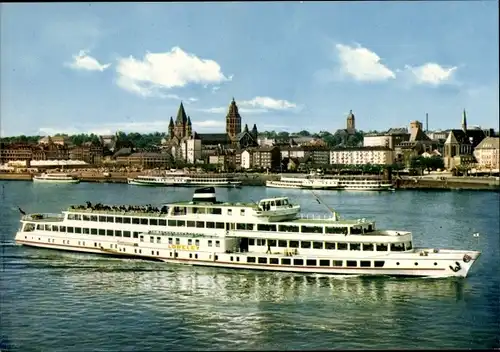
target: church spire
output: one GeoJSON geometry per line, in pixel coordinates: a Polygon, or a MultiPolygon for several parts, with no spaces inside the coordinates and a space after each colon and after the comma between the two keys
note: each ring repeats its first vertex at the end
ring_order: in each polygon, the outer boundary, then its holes
{"type": "Polygon", "coordinates": [[[467,131],[467,124],[466,111],[464,108],[463,112],[462,121],[462,129],[464,132],[465,134],[467,131]]]}
{"type": "Polygon", "coordinates": [[[248,133],[249,131],[248,124],[245,124],[244,131],[244,132],[248,133]]]}
{"type": "Polygon", "coordinates": [[[258,134],[258,132],[256,124],[254,124],[252,129],[251,134],[255,140],[256,138],[257,140],[258,134]]]}
{"type": "Polygon", "coordinates": [[[168,128],[169,137],[172,138],[174,137],[174,122],[172,117],[170,117],[170,120],[168,128]]]}
{"type": "Polygon", "coordinates": [[[179,107],[176,119],[176,123],[186,123],[187,121],[187,116],[182,102],[181,102],[179,107]]]}

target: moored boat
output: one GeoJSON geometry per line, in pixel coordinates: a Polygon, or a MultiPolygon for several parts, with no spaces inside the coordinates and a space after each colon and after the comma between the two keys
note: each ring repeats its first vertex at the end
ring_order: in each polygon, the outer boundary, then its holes
{"type": "Polygon", "coordinates": [[[181,175],[171,176],[171,181],[174,186],[193,187],[211,186],[214,187],[241,187],[242,182],[237,180],[231,175],[205,174],[189,174],[187,175],[181,175]]]}
{"type": "Polygon", "coordinates": [[[148,186],[168,186],[173,185],[173,182],[169,178],[158,176],[150,176],[140,175],[134,178],[127,178],[127,183],[131,185],[148,186]]]}
{"type": "Polygon", "coordinates": [[[80,179],[76,177],[66,174],[42,173],[44,174],[33,176],[32,180],[33,182],[42,183],[70,183],[75,184],[80,182],[80,179]]]}
{"type": "Polygon", "coordinates": [[[266,198],[258,202],[236,203],[217,201],[213,186],[195,190],[192,200],[166,204],[162,207],[90,204],[71,207],[60,214],[37,214],[23,215],[15,240],[19,244],[72,251],[132,257],[175,263],[229,268],[328,274],[383,275],[400,276],[465,277],[480,255],[479,251],[429,248],[414,248],[412,234],[408,231],[378,229],[374,221],[363,219],[341,220],[335,211],[330,217],[309,216],[300,213],[300,205],[294,204],[286,197],[266,198]]]}
{"type": "Polygon", "coordinates": [[[394,189],[391,183],[376,179],[358,178],[350,178],[326,176],[313,174],[302,177],[291,177],[281,176],[280,180],[266,181],[266,187],[285,188],[308,189],[337,190],[362,191],[381,191],[394,190],[394,189]]]}

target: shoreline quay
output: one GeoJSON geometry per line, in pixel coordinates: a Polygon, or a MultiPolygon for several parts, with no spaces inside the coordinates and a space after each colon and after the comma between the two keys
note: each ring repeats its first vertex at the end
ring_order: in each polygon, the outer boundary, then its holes
{"type": "MultiPolygon", "coordinates": [[[[412,178],[393,178],[395,188],[399,190],[439,190],[443,191],[450,190],[468,190],[493,191],[500,192],[500,182],[495,179],[490,179],[467,177],[449,177],[440,179],[412,178]]],[[[78,172],[70,174],[79,178],[81,182],[96,183],[127,183],[127,178],[136,176],[143,173],[113,173],[109,176],[88,172],[78,172]]],[[[243,186],[265,186],[267,180],[279,180],[280,175],[272,174],[235,174],[237,180],[241,181],[243,186]]],[[[0,173],[0,181],[31,181],[33,175],[29,173],[0,173]]]]}

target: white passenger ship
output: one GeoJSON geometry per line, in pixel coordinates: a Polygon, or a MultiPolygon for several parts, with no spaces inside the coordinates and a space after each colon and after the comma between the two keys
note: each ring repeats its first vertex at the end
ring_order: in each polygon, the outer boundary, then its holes
{"type": "Polygon", "coordinates": [[[236,180],[233,176],[227,175],[205,174],[194,174],[190,175],[176,176],[172,177],[173,184],[176,186],[192,186],[197,187],[204,186],[227,187],[241,187],[241,181],[236,180]]]}
{"type": "Polygon", "coordinates": [[[127,183],[131,185],[150,186],[169,186],[174,184],[171,179],[172,178],[168,178],[160,176],[152,176],[140,175],[134,178],[127,178],[127,183]]]}
{"type": "Polygon", "coordinates": [[[307,178],[289,177],[285,177],[281,176],[280,180],[270,180],[266,181],[266,187],[283,188],[308,189],[340,189],[341,187],[338,180],[332,179],[325,179],[313,178],[305,177],[307,178]]]}
{"type": "Polygon", "coordinates": [[[33,176],[32,180],[33,182],[42,183],[70,183],[75,184],[80,182],[80,179],[77,178],[67,174],[54,174],[44,173],[42,174],[33,176]]]}
{"type": "Polygon", "coordinates": [[[329,219],[314,218],[304,219],[299,216],[300,206],[291,204],[287,197],[263,199],[257,203],[239,203],[217,202],[213,186],[196,190],[192,201],[180,202],[164,205],[161,209],[148,207],[95,205],[73,206],[59,214],[36,214],[24,215],[21,220],[21,227],[15,237],[17,243],[30,246],[157,260],[165,262],[228,268],[330,274],[427,276],[441,277],[452,276],[465,277],[480,255],[479,251],[426,248],[414,248],[411,232],[376,229],[375,222],[363,219],[353,220],[340,220],[335,212],[329,219]]]}
{"type": "Polygon", "coordinates": [[[205,174],[197,175],[171,174],[167,173],[167,176],[138,176],[134,178],[127,178],[128,184],[134,185],[153,186],[193,186],[197,187],[204,186],[227,187],[241,187],[241,181],[237,181],[231,176],[209,175],[203,175],[205,174]]]}
{"type": "Polygon", "coordinates": [[[379,191],[394,190],[391,183],[380,180],[374,179],[346,178],[340,178],[328,176],[321,176],[313,174],[303,177],[291,177],[281,176],[280,180],[272,180],[266,181],[266,187],[285,188],[309,189],[338,190],[363,191],[379,191]]]}

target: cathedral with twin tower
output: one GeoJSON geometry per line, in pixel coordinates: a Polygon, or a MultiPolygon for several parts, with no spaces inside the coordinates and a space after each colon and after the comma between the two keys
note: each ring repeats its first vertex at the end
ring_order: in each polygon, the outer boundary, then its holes
{"type": "Polygon", "coordinates": [[[198,133],[193,130],[191,118],[187,115],[182,102],[179,107],[175,121],[171,116],[168,128],[168,139],[164,139],[164,143],[170,146],[175,154],[175,149],[182,149],[180,147],[188,141],[199,140],[203,149],[241,149],[258,146],[257,140],[258,136],[257,127],[255,123],[251,131],[246,124],[242,132],[242,119],[235,101],[233,98],[229,106],[226,118],[226,133],[198,133]]]}

